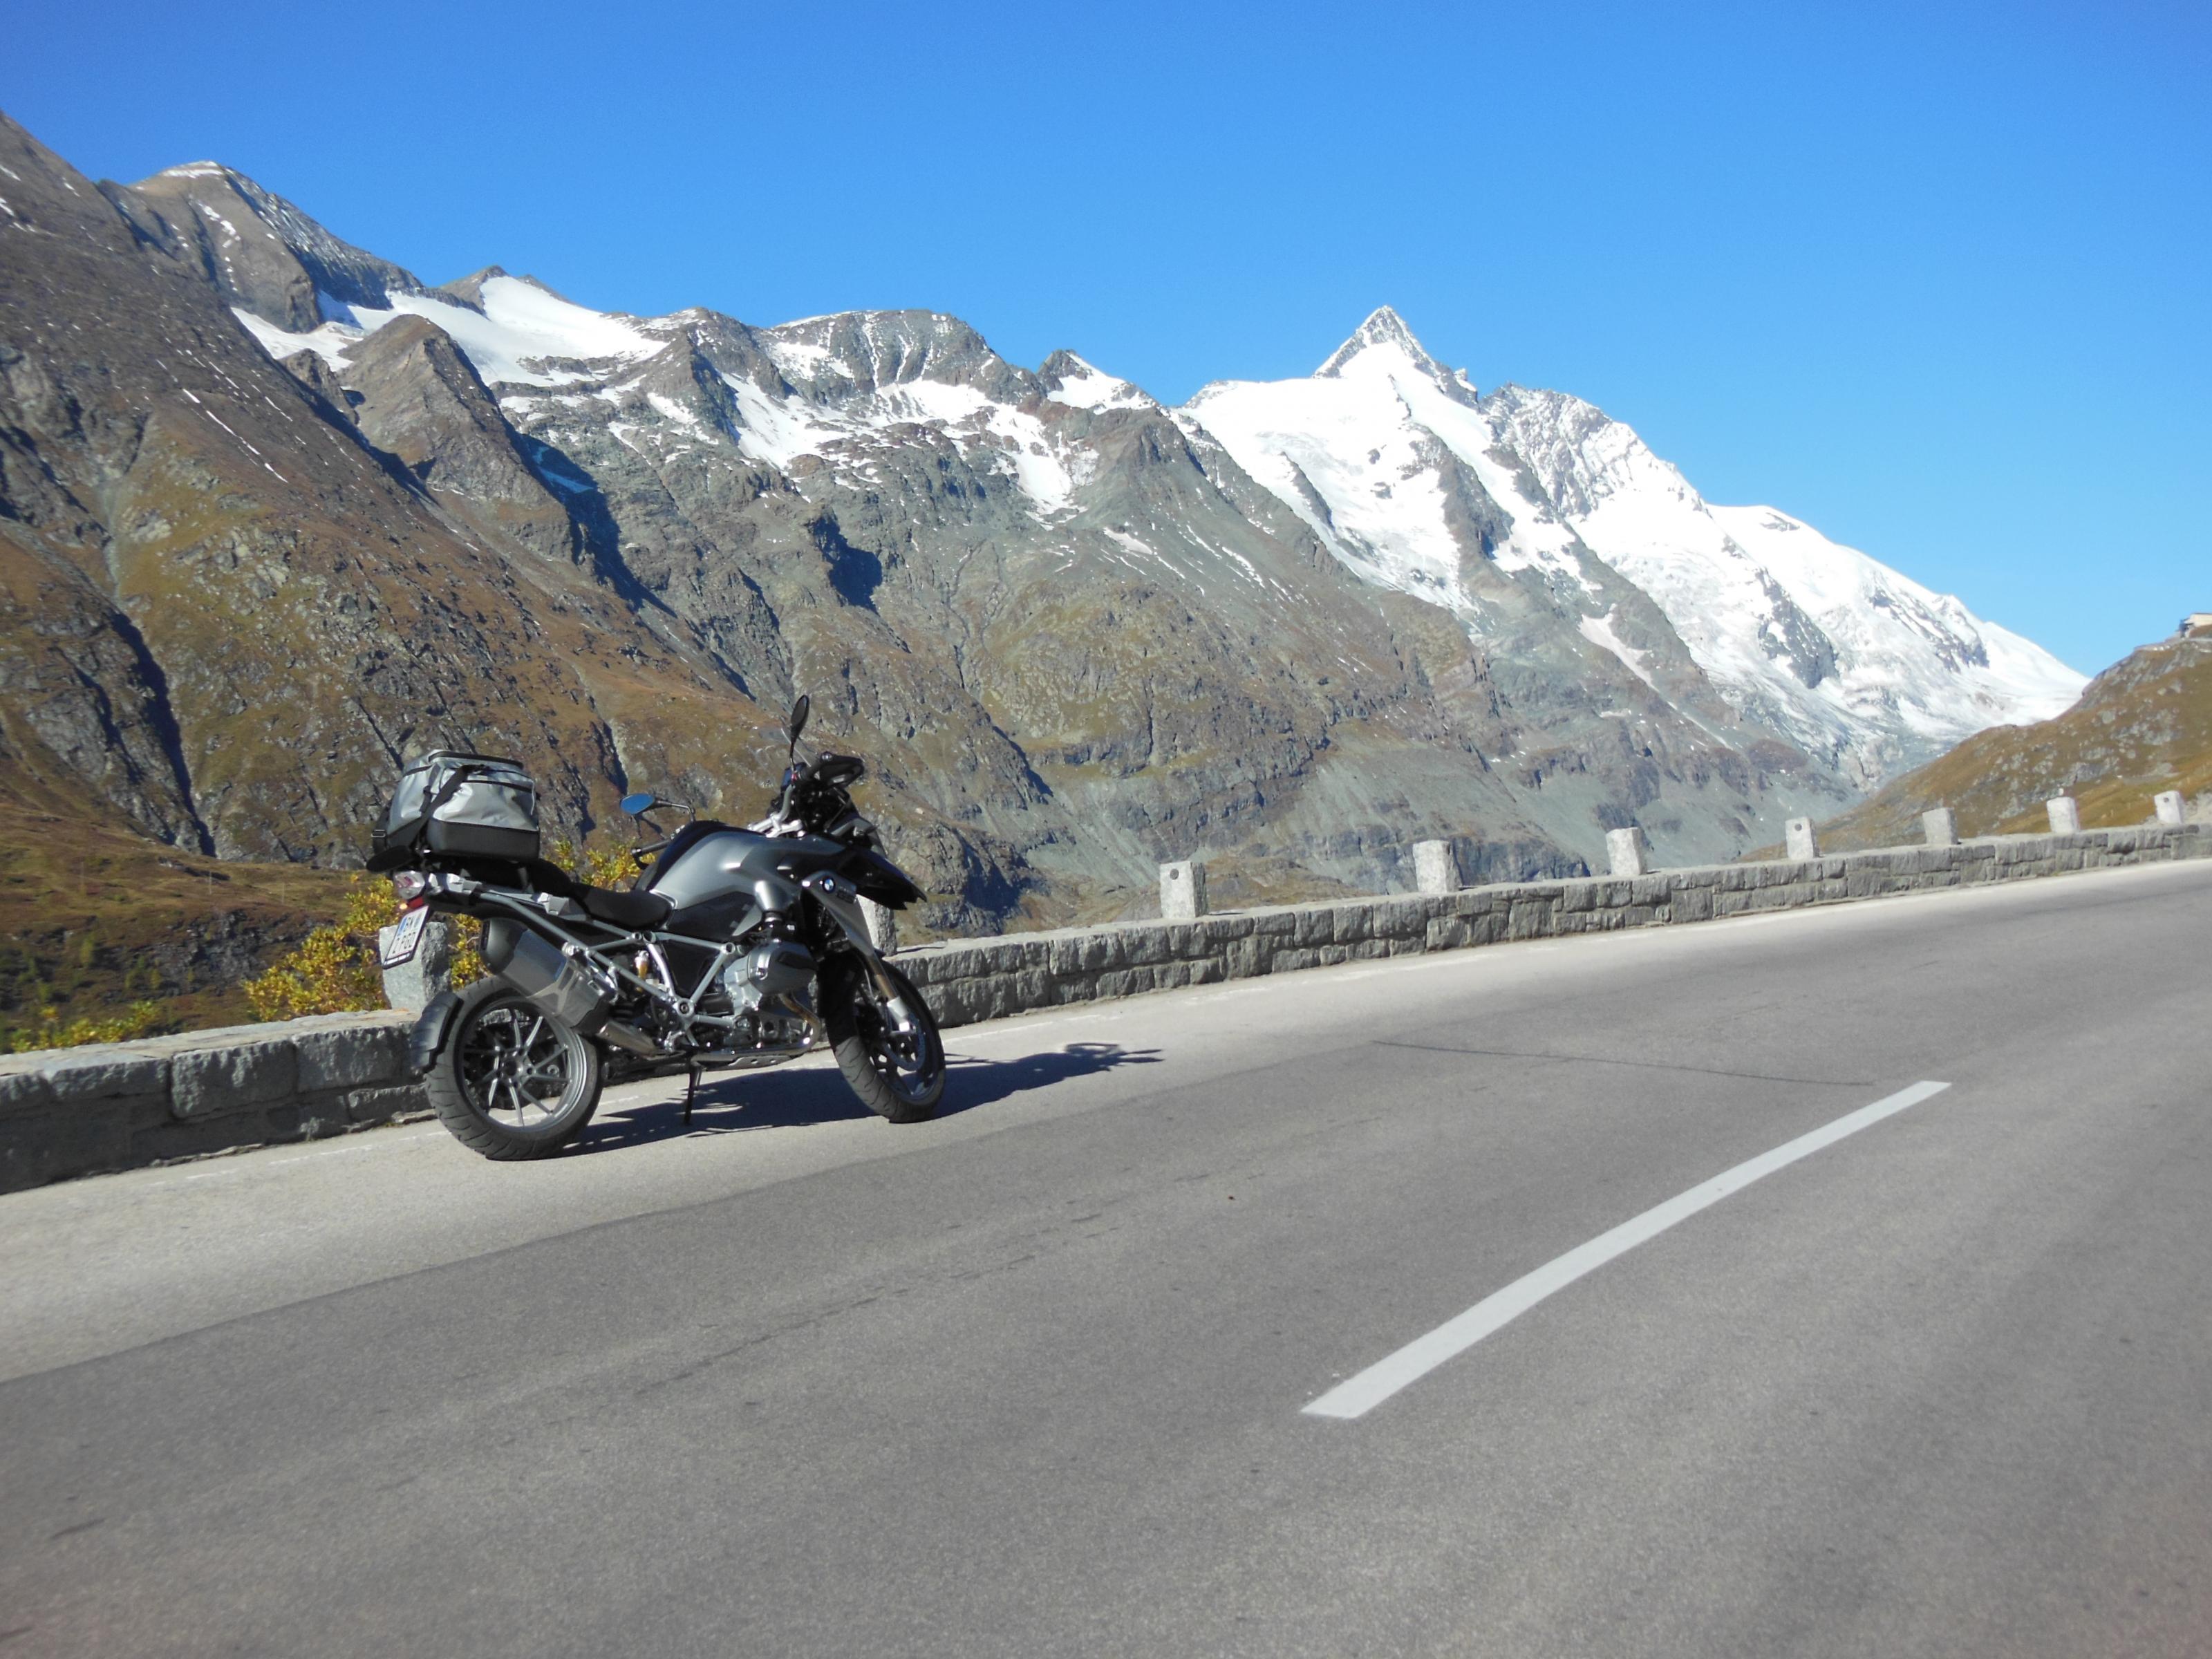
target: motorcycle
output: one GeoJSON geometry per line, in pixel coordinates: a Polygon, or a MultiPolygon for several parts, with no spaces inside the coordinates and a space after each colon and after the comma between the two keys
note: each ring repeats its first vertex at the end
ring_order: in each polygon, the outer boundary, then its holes
{"type": "Polygon", "coordinates": [[[850,793],[866,766],[848,754],[799,757],[811,700],[801,695],[788,716],[789,752],[781,788],[766,818],[743,828],[699,817],[684,804],[638,793],[620,803],[656,840],[633,848],[640,872],[629,890],[589,886],[537,856],[535,787],[513,762],[441,750],[410,768],[377,835],[369,868],[392,876],[404,910],[382,959],[391,967],[411,959],[432,914],[477,917],[489,977],[433,1000],[412,1030],[410,1054],[440,1118],[458,1139],[489,1159],[546,1157],[573,1140],[590,1121],[607,1081],[688,1073],[694,1092],[702,1074],[780,1065],[827,1045],[848,1086],[869,1109],[894,1123],[921,1122],[934,1115],[945,1088],[945,1059],[937,1023],[925,1000],[871,938],[862,898],[896,912],[925,895],[881,850],[877,829],[854,808],[850,793]],[[688,820],[671,834],[654,817],[679,811],[688,820]]]}

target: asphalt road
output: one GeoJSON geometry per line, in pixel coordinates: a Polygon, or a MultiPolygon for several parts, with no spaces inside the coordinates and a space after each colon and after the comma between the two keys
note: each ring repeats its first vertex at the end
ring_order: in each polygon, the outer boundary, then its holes
{"type": "Polygon", "coordinates": [[[1536,943],[1180,993],[957,1031],[948,1115],[903,1130],[861,1117],[831,1071],[799,1067],[726,1085],[684,1132],[665,1089],[611,1097],[586,1145],[544,1165],[489,1166],[426,1125],[0,1198],[0,1655],[1673,1655],[2212,1654],[2212,866],[2189,864],[1595,939],[1536,943]],[[1547,1263],[1725,1171],[1922,1081],[1950,1086],[1774,1171],[1594,1268],[1353,1419],[1305,1413],[1327,1391],[1547,1263]]]}

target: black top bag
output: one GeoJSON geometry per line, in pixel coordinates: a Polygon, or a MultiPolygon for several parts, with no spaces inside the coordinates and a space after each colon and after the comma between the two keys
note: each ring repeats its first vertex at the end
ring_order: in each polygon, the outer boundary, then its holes
{"type": "Polygon", "coordinates": [[[541,840],[536,789],[528,774],[510,758],[439,750],[407,764],[382,821],[372,833],[371,870],[395,868],[412,855],[426,853],[524,862],[538,858],[541,840]]]}

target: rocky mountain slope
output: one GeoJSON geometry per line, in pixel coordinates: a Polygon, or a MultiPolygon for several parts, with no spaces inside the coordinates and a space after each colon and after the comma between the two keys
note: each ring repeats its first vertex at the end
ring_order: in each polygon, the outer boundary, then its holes
{"type": "Polygon", "coordinates": [[[931,921],[953,928],[1106,913],[1142,900],[1158,860],[1197,851],[1253,893],[1399,880],[1413,839],[1454,835],[1474,875],[1577,868],[1619,823],[1641,822],[1666,858],[1715,858],[1774,838],[1783,817],[1844,805],[1868,782],[1981,723],[2051,713],[2079,682],[2033,647],[1778,514],[1710,507],[1626,429],[1574,400],[1508,387],[1486,396],[1430,360],[1392,313],[1379,312],[1310,382],[1212,387],[1176,410],[1064,351],[1032,371],[1008,363],[957,319],[922,312],[847,313],[760,329],[704,309],[645,319],[593,312],[495,268],[441,288],[339,240],[284,200],[213,162],[97,186],[0,117],[0,778],[79,792],[152,841],[228,857],[346,862],[404,754],[441,741],[516,752],[537,770],[561,831],[606,831],[614,798],[639,784],[747,814],[770,780],[778,712],[798,689],[814,694],[820,738],[869,757],[869,805],[942,902],[931,921]]]}
{"type": "Polygon", "coordinates": [[[2154,794],[2178,789],[2200,820],[2212,815],[2212,638],[2166,640],[2142,647],[2093,680],[2076,704],[2052,720],[1979,732],[1941,757],[1893,781],[1858,805],[1821,827],[1822,845],[1841,850],[1917,842],[1920,813],[1937,805],[1953,807],[1961,835],[2039,832],[2047,828],[2046,800],[2063,793],[2075,797],[2086,827],[2118,827],[2146,822],[2154,794]]]}

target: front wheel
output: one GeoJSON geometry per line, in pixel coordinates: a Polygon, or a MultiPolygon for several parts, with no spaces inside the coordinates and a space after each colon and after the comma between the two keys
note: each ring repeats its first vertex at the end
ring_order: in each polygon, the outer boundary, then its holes
{"type": "Polygon", "coordinates": [[[841,1070],[852,1091],[873,1111],[893,1123],[922,1122],[933,1115],[945,1090],[945,1055],[935,1019],[918,990],[896,969],[885,963],[884,972],[895,988],[905,1017],[904,1022],[883,998],[870,972],[856,963],[831,976],[824,989],[823,1022],[841,1070]]]}
{"type": "Polygon", "coordinates": [[[535,1006],[496,978],[480,981],[464,990],[447,1043],[425,1080],[426,1092],[445,1127],[465,1145],[490,1160],[519,1161],[551,1155],[573,1139],[587,1123],[599,1102],[603,1079],[599,1049],[564,1022],[535,1006]]]}

